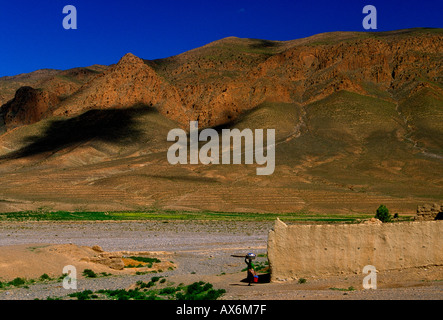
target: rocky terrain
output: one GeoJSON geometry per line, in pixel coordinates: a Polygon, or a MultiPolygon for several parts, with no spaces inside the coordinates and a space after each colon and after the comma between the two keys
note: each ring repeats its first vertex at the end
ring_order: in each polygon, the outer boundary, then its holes
{"type": "MultiPolygon", "coordinates": [[[[381,271],[377,273],[377,290],[365,290],[362,286],[364,274],[355,273],[332,276],[328,275],[312,277],[306,276],[303,281],[269,282],[265,280],[249,287],[244,281],[246,274],[243,270],[245,266],[243,259],[232,257],[231,254],[257,253],[257,264],[263,264],[267,259],[266,255],[267,236],[273,222],[194,221],[144,222],[20,222],[0,224],[0,280],[4,283],[18,277],[37,280],[32,285],[0,287],[0,300],[28,300],[60,297],[67,299],[69,294],[86,290],[96,291],[102,289],[112,290],[132,288],[137,281],[147,282],[154,276],[166,277],[167,285],[183,283],[188,284],[197,281],[211,282],[215,288],[223,288],[227,292],[221,299],[244,300],[377,300],[442,300],[443,266],[437,266],[381,271]],[[127,268],[120,271],[102,264],[92,258],[101,256],[113,257],[139,253],[159,258],[162,263],[153,265],[156,273],[136,274],[136,271],[153,271],[148,268],[127,268]],[[63,288],[61,281],[51,280],[38,280],[45,273],[52,279],[60,278],[63,268],[67,264],[76,266],[78,275],[77,290],[63,288]],[[85,277],[82,272],[86,267],[100,275],[104,271],[107,275],[94,278],[85,277]],[[173,266],[172,270],[166,266],[173,266]]],[[[266,269],[258,273],[266,280],[266,269]]]]}
{"type": "Polygon", "coordinates": [[[143,210],[157,207],[175,210],[212,210],[270,212],[310,211],[315,212],[372,212],[381,202],[400,214],[413,214],[418,205],[440,199],[443,188],[443,151],[442,30],[425,28],[374,33],[340,32],[321,34],[307,38],[289,41],[230,38],[222,39],[176,56],[157,60],[144,60],[129,53],[112,66],[97,65],[61,71],[46,70],[0,79],[0,211],[13,211],[43,208],[51,210],[143,210]],[[194,165],[172,166],[167,162],[166,151],[171,144],[166,141],[168,130],[179,127],[187,128],[190,120],[199,120],[199,128],[276,128],[276,170],[272,176],[256,177],[254,165],[194,165]]]}

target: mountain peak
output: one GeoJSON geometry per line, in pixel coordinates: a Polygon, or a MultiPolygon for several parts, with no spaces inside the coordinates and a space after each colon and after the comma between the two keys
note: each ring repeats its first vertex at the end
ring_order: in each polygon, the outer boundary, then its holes
{"type": "Polygon", "coordinates": [[[131,53],[127,53],[122,57],[118,63],[119,65],[124,64],[144,64],[143,60],[140,58],[131,53]]]}

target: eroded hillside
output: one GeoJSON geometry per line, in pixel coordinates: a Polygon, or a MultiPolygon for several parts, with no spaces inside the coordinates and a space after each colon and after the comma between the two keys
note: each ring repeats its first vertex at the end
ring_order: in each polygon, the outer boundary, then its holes
{"type": "Polygon", "coordinates": [[[376,33],[336,32],[290,41],[226,38],[176,56],[158,60],[144,60],[128,53],[117,64],[60,71],[53,70],[0,79],[2,105],[0,114],[0,210],[7,211],[43,207],[66,209],[140,210],[149,208],[198,209],[233,211],[260,211],[369,212],[382,203],[399,212],[412,213],[417,205],[440,198],[443,191],[443,148],[442,29],[414,29],[376,33]],[[257,177],[254,165],[194,165],[172,166],[167,161],[166,152],[171,143],[166,141],[167,131],[178,126],[187,128],[190,120],[198,120],[200,127],[272,128],[276,129],[276,170],[272,176],[257,177]]]}

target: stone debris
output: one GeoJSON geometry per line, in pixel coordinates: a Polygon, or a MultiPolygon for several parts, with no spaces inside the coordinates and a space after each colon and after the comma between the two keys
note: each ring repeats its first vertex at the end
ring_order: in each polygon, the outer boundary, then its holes
{"type": "Polygon", "coordinates": [[[380,220],[376,218],[373,218],[363,221],[364,224],[372,224],[381,225],[383,222],[380,220]]]}

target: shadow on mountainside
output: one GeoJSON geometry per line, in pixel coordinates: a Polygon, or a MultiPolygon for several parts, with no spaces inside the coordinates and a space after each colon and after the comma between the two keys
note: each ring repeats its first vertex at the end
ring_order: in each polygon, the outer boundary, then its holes
{"type": "Polygon", "coordinates": [[[128,145],[141,140],[144,136],[144,132],[137,127],[136,117],[152,113],[157,113],[157,109],[143,105],[139,105],[128,108],[99,110],[99,109],[90,110],[80,115],[71,118],[51,121],[47,129],[39,135],[28,136],[23,139],[25,146],[8,154],[1,156],[0,160],[9,159],[16,159],[35,155],[47,152],[54,152],[86,142],[93,139],[121,145],[128,145]]]}
{"type": "Polygon", "coordinates": [[[281,45],[278,42],[269,40],[253,39],[257,42],[252,44],[251,44],[248,46],[252,49],[263,49],[277,47],[281,45]]]}

